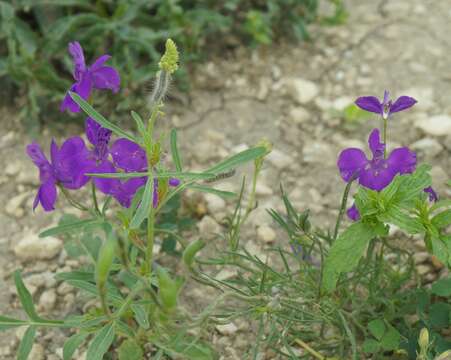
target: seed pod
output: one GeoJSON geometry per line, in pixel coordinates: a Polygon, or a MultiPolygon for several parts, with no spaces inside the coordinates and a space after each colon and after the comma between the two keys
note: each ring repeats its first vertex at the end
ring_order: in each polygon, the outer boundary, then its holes
{"type": "Polygon", "coordinates": [[[158,283],[159,291],[159,295],[163,308],[168,312],[172,312],[176,308],[179,286],[175,280],[173,280],[165,269],[160,266],[157,270],[158,283]]]}
{"type": "Polygon", "coordinates": [[[194,260],[194,258],[199,251],[204,248],[205,244],[206,245],[204,241],[200,239],[198,239],[187,246],[183,253],[183,260],[186,266],[190,268],[191,268],[194,260]]]}
{"type": "Polygon", "coordinates": [[[107,228],[106,232],[107,236],[106,240],[102,246],[100,250],[96,266],[96,279],[100,292],[102,292],[105,286],[114,257],[116,249],[116,239],[112,230],[107,228]]]}

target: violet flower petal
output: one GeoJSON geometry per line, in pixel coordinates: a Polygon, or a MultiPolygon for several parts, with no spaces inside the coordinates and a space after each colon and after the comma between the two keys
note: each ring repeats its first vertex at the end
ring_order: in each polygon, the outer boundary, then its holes
{"type": "MultiPolygon", "coordinates": [[[[82,99],[87,100],[88,99],[92,88],[92,80],[90,76],[84,75],[81,81],[73,84],[70,89],[71,92],[76,92],[82,99]]],[[[60,109],[62,112],[68,109],[72,112],[76,113],[80,112],[80,108],[78,104],[74,101],[68,93],[67,93],[64,98],[61,104],[60,109]]]]}
{"type": "Polygon", "coordinates": [[[360,220],[360,214],[355,204],[355,203],[347,210],[347,214],[348,218],[354,221],[356,221],[360,220]]]}
{"type": "Polygon", "coordinates": [[[368,161],[364,153],[361,149],[355,148],[349,148],[342,151],[339,156],[337,163],[341,176],[345,182],[349,182],[352,178],[358,175],[361,171],[368,163],[368,161]]]}
{"type": "Polygon", "coordinates": [[[90,117],[87,117],[85,121],[85,131],[87,138],[92,145],[97,145],[97,135],[98,131],[101,127],[101,125],[95,121],[95,120],[90,117]]]}
{"type": "Polygon", "coordinates": [[[370,149],[373,155],[373,158],[379,158],[383,157],[385,148],[385,144],[381,143],[380,140],[380,134],[379,129],[374,129],[370,134],[368,142],[369,146],[370,149]]]}
{"type": "Polygon", "coordinates": [[[418,101],[411,97],[407,96],[401,96],[391,105],[390,109],[390,113],[394,113],[402,111],[407,109],[411,107],[418,101]]]}
{"type": "Polygon", "coordinates": [[[393,179],[397,173],[396,169],[389,167],[375,167],[375,166],[367,169],[363,169],[359,177],[359,183],[363,186],[372,190],[380,191],[390,184],[393,179]]]}
{"type": "Polygon", "coordinates": [[[131,204],[133,198],[138,189],[146,184],[147,178],[143,177],[141,178],[134,178],[130,179],[123,183],[114,191],[113,196],[123,207],[129,208],[131,204]]]}
{"type": "Polygon", "coordinates": [[[363,97],[359,97],[355,102],[356,105],[362,109],[371,112],[375,113],[382,114],[383,110],[382,104],[379,101],[376,97],[372,96],[365,96],[363,97]]]}
{"type": "Polygon", "coordinates": [[[400,174],[409,174],[415,171],[417,159],[416,158],[416,153],[412,151],[406,147],[400,147],[402,148],[397,148],[392,151],[389,156],[387,160],[388,167],[392,169],[396,172],[400,174]]]}
{"type": "Polygon", "coordinates": [[[428,187],[424,189],[424,193],[425,191],[428,195],[429,201],[433,202],[437,202],[438,200],[438,195],[434,190],[432,187],[428,187]]]}
{"type": "Polygon", "coordinates": [[[105,62],[111,58],[111,56],[107,54],[104,54],[95,60],[94,62],[89,68],[90,71],[95,71],[102,67],[105,62]]]}
{"type": "Polygon", "coordinates": [[[99,68],[96,70],[91,72],[92,79],[94,88],[99,89],[111,89],[114,93],[118,92],[120,85],[120,76],[118,72],[112,67],[105,66],[99,68]]]}
{"type": "Polygon", "coordinates": [[[110,149],[110,154],[112,155],[115,165],[129,172],[137,172],[146,170],[147,166],[147,160],[145,152],[139,145],[125,138],[121,138],[116,140],[110,149]]]}
{"type": "Polygon", "coordinates": [[[55,209],[54,205],[56,204],[57,194],[55,182],[53,180],[49,180],[41,185],[36,196],[35,200],[33,204],[33,209],[34,211],[39,202],[45,211],[51,211],[55,209]]]}
{"type": "MultiPolygon", "coordinates": [[[[93,181],[97,189],[99,189],[103,194],[113,195],[121,185],[120,179],[106,178],[99,178],[93,177],[93,181]]],[[[88,171],[91,173],[115,173],[116,171],[113,164],[108,161],[103,161],[102,163],[98,164],[93,168],[88,171]]]]}
{"type": "Polygon", "coordinates": [[[181,182],[180,179],[174,178],[170,178],[168,182],[169,186],[174,187],[175,187],[179,186],[181,182]]]}
{"type": "Polygon", "coordinates": [[[82,46],[76,41],[73,42],[70,42],[68,46],[68,50],[73,59],[74,65],[74,70],[73,75],[75,79],[75,80],[80,81],[83,73],[86,69],[86,67],[82,46]]]}

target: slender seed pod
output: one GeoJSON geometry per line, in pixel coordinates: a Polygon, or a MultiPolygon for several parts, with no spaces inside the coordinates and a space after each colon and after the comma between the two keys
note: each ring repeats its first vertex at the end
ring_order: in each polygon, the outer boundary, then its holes
{"type": "Polygon", "coordinates": [[[191,268],[195,257],[198,252],[204,248],[206,244],[205,244],[204,240],[198,239],[187,246],[183,253],[183,260],[186,266],[190,268],[191,268]]]}

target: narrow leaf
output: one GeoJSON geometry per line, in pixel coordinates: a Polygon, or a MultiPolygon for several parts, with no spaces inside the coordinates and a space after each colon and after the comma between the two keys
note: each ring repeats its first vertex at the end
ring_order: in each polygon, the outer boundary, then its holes
{"type": "Polygon", "coordinates": [[[124,131],[119,127],[110,122],[94,109],[90,104],[80,97],[77,93],[69,91],[71,97],[82,109],[85,113],[96,121],[105,128],[109,129],[118,135],[118,136],[126,138],[131,141],[137,143],[136,139],[131,135],[124,131]]]}
{"type": "Polygon", "coordinates": [[[11,328],[27,325],[27,322],[25,321],[15,319],[3,316],[0,315],[0,331],[2,330],[6,330],[11,328]]]}
{"type": "Polygon", "coordinates": [[[89,334],[89,333],[80,332],[71,336],[64,344],[63,351],[63,360],[70,360],[77,349],[83,342],[89,334]]]}
{"type": "Polygon", "coordinates": [[[217,173],[226,171],[248,162],[256,159],[264,155],[268,151],[263,147],[254,147],[256,148],[251,148],[234,155],[212,167],[205,172],[212,173],[217,174],[217,173]]]}
{"type": "MultiPolygon", "coordinates": [[[[209,179],[215,176],[215,174],[211,173],[184,172],[163,172],[159,173],[154,173],[153,176],[155,178],[169,178],[174,177],[179,179],[188,180],[198,180],[209,179]]],[[[152,174],[145,172],[130,172],[126,173],[88,173],[85,175],[98,178],[113,178],[126,179],[133,178],[150,176],[152,174]]]]}
{"type": "Polygon", "coordinates": [[[177,142],[177,133],[176,129],[172,129],[171,132],[170,136],[171,148],[172,158],[177,171],[180,172],[182,171],[182,165],[180,155],[178,151],[177,142]]]}
{"type": "Polygon", "coordinates": [[[19,271],[14,272],[14,278],[17,291],[20,301],[24,310],[27,314],[31,320],[39,321],[41,320],[36,311],[34,306],[32,297],[30,293],[25,286],[22,279],[19,271]]]}
{"type": "Polygon", "coordinates": [[[236,193],[227,191],[220,190],[206,186],[198,184],[193,184],[189,186],[189,188],[202,192],[209,193],[213,194],[225,199],[235,198],[237,195],[236,193]]]}
{"type": "Polygon", "coordinates": [[[90,225],[101,224],[101,220],[94,218],[90,219],[87,219],[69,223],[50,228],[40,233],[39,236],[40,237],[54,236],[62,233],[66,233],[70,231],[76,230],[90,225]]]}
{"type": "Polygon", "coordinates": [[[140,134],[143,138],[144,140],[147,136],[147,134],[145,126],[143,121],[139,114],[134,111],[131,111],[132,118],[134,119],[137,126],[138,130],[140,134]]]}
{"type": "Polygon", "coordinates": [[[149,176],[147,181],[141,203],[138,208],[135,214],[130,223],[130,228],[135,229],[139,228],[141,224],[148,215],[151,207],[153,203],[153,193],[154,181],[153,176],[149,176]]]}
{"type": "Polygon", "coordinates": [[[17,360],[27,360],[32,348],[34,340],[36,333],[36,329],[34,326],[30,326],[26,331],[22,339],[18,349],[17,352],[17,360]]]}
{"type": "Polygon", "coordinates": [[[107,352],[113,341],[115,336],[114,332],[114,328],[112,324],[109,324],[101,329],[94,338],[91,342],[88,350],[86,358],[90,360],[102,360],[105,353],[107,352]]]}

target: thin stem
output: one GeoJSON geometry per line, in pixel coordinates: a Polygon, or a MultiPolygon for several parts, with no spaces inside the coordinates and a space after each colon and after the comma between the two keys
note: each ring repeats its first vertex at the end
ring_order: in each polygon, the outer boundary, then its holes
{"type": "Polygon", "coordinates": [[[384,147],[384,159],[386,158],[387,148],[387,118],[384,118],[383,121],[383,142],[385,146],[384,147]]]}
{"type": "Polygon", "coordinates": [[[294,341],[313,356],[317,359],[321,360],[325,360],[326,358],[308,345],[308,344],[303,341],[299,339],[295,339],[294,341]]]}
{"type": "Polygon", "coordinates": [[[96,189],[95,185],[93,181],[91,181],[91,189],[93,201],[94,207],[95,210],[98,215],[102,215],[102,214],[100,210],[98,202],[96,193],[96,189]]]}
{"type": "Polygon", "coordinates": [[[147,221],[147,237],[146,258],[145,256],[147,272],[150,278],[152,271],[152,260],[153,256],[154,236],[154,232],[155,212],[153,207],[151,204],[151,209],[150,209],[147,221]]]}
{"type": "Polygon", "coordinates": [[[347,184],[344,191],[341,204],[340,210],[337,219],[334,232],[333,240],[334,242],[337,238],[340,225],[345,212],[347,201],[351,187],[352,183],[356,179],[356,175],[353,175],[347,184]]]}
{"type": "Polygon", "coordinates": [[[76,208],[82,211],[89,211],[89,209],[75,200],[70,196],[68,192],[63,186],[59,185],[59,188],[60,190],[71,205],[76,208]]]}

